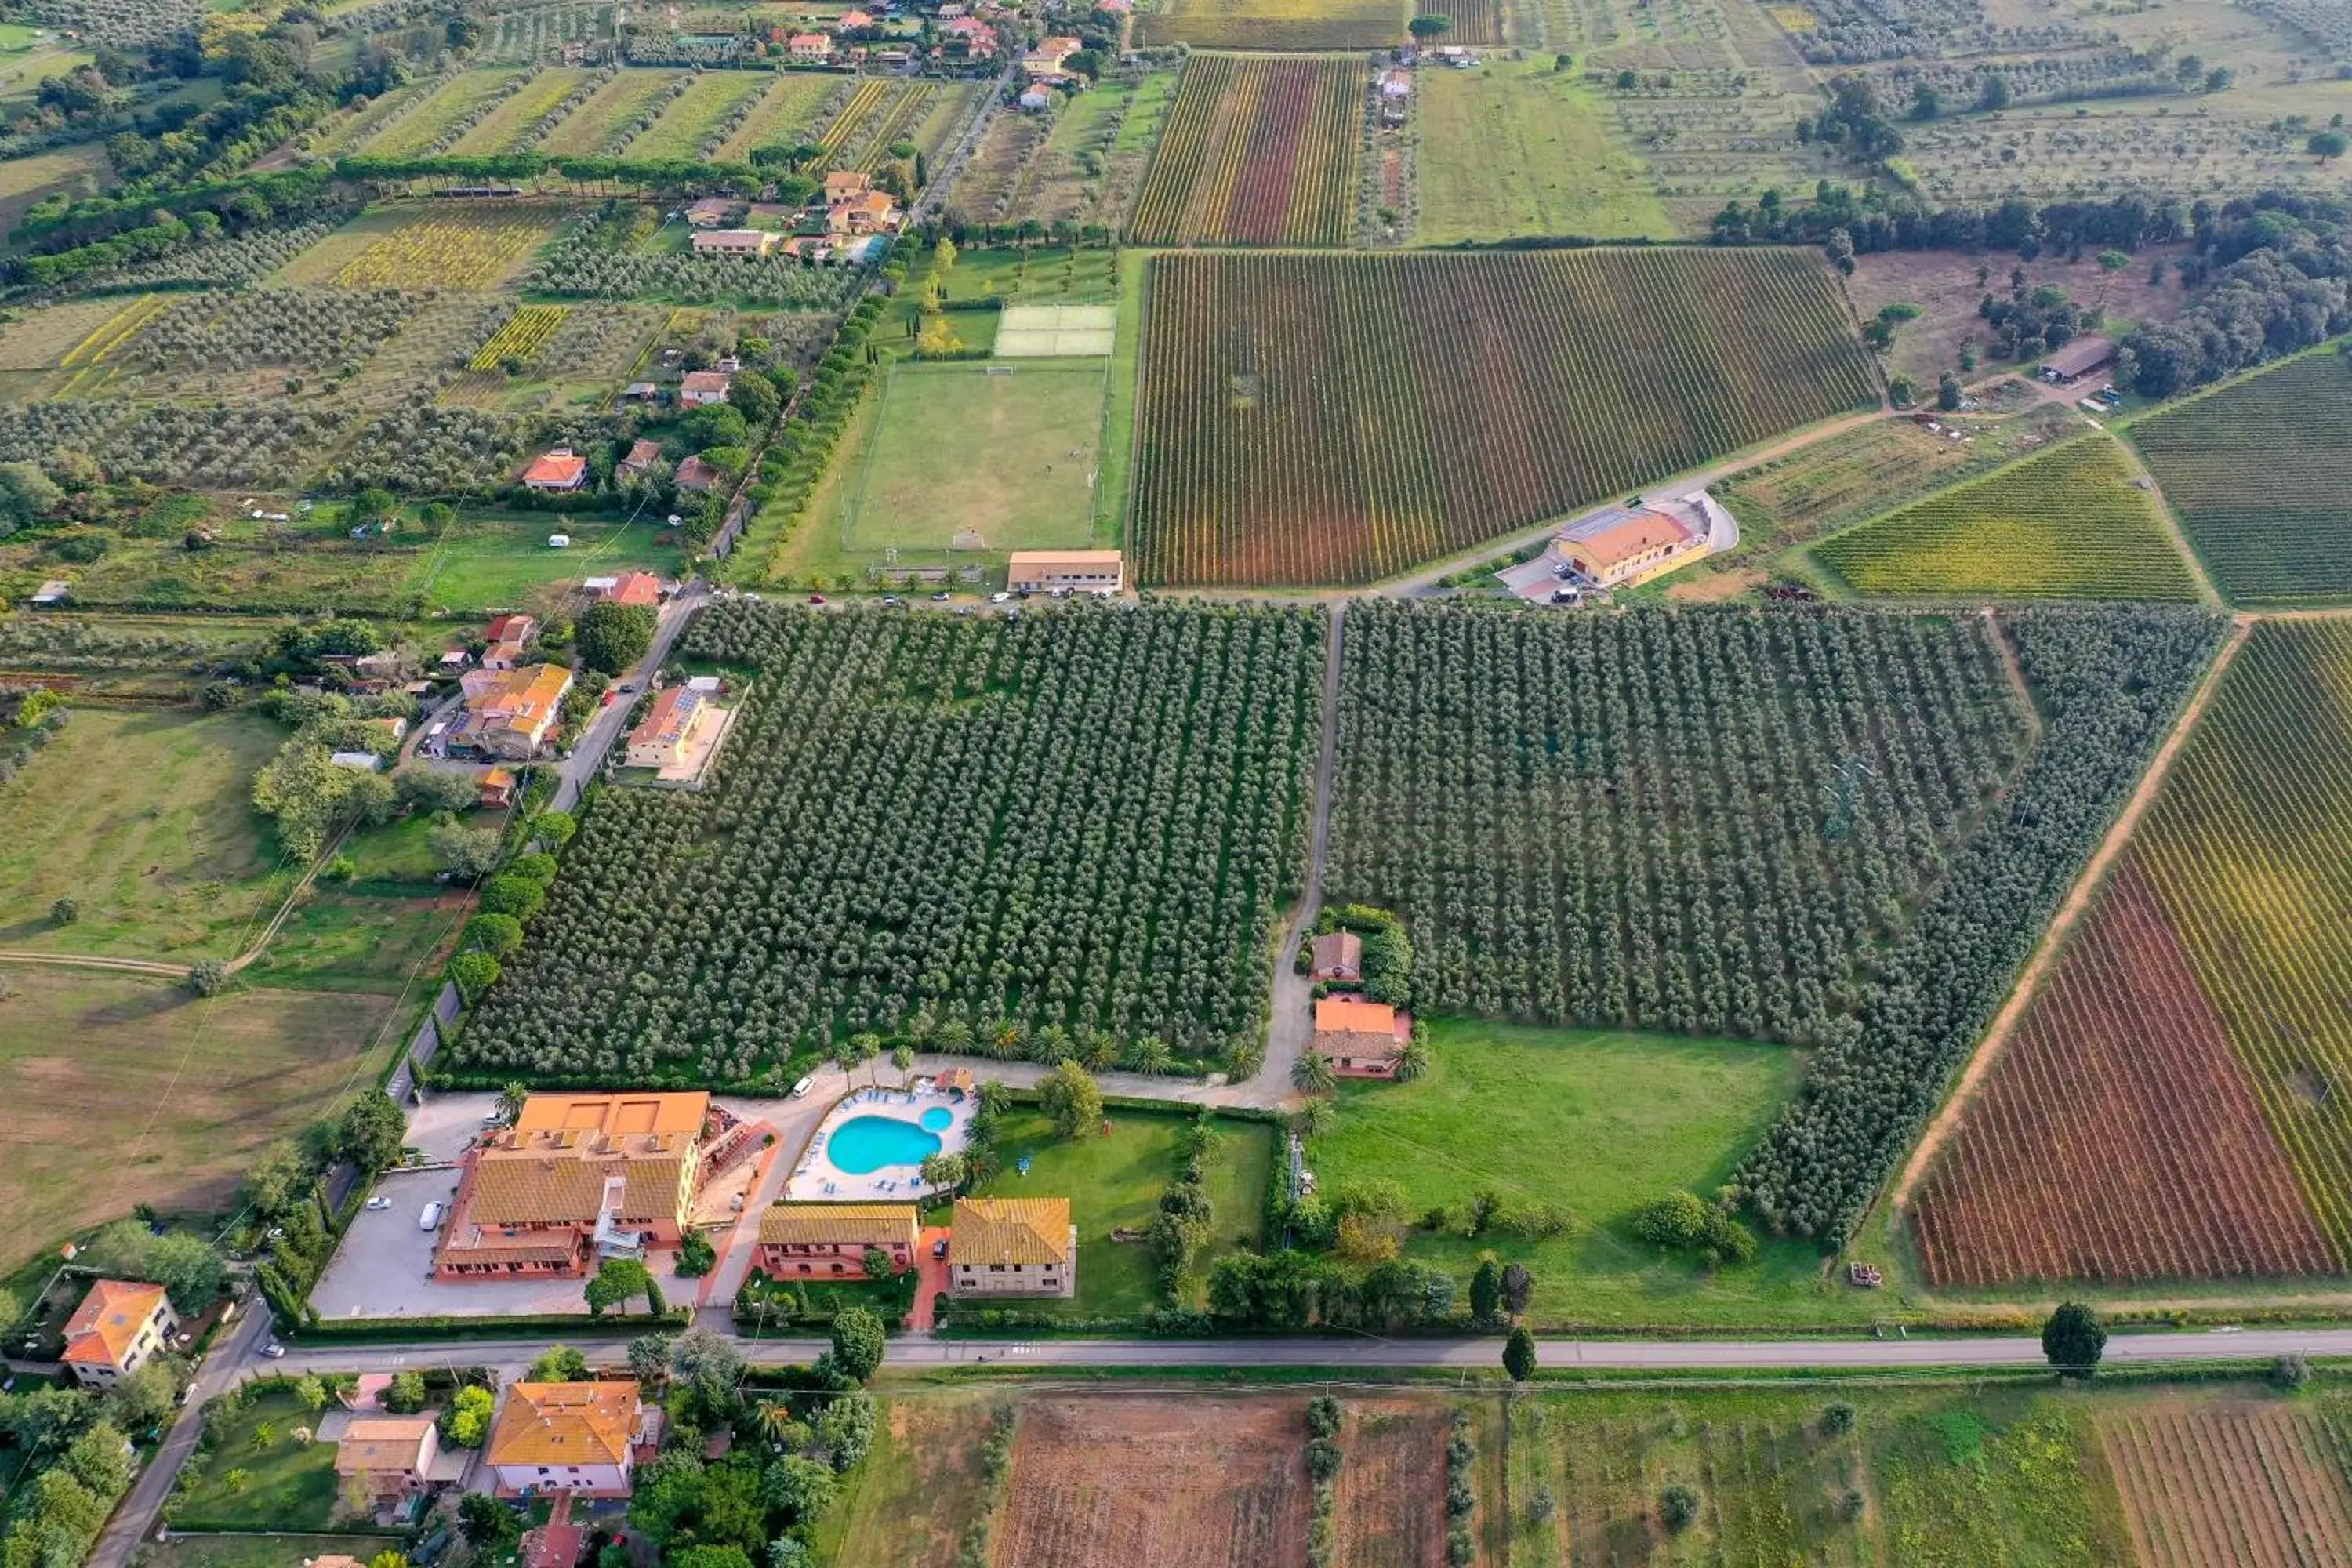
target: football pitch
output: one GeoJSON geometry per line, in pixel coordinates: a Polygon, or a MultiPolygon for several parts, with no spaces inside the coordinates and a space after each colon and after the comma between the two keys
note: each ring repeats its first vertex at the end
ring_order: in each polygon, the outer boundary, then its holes
{"type": "Polygon", "coordinates": [[[1089,542],[1107,380],[1102,363],[992,364],[980,363],[901,363],[890,367],[844,525],[843,546],[850,551],[982,551],[1085,546],[1089,542]]]}

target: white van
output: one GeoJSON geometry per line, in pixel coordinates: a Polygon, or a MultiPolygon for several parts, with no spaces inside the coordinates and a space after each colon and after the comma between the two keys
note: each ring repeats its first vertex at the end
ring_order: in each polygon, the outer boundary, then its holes
{"type": "Polygon", "coordinates": [[[812,1077],[803,1077],[790,1090],[791,1097],[794,1099],[806,1098],[813,1089],[814,1080],[812,1077]]]}
{"type": "Polygon", "coordinates": [[[428,1232],[436,1229],[444,1211],[444,1204],[437,1200],[425,1204],[420,1216],[420,1229],[428,1232]]]}

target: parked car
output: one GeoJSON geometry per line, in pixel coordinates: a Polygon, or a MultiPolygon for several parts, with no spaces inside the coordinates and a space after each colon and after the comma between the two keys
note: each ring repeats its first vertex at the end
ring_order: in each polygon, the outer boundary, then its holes
{"type": "Polygon", "coordinates": [[[813,594],[809,596],[808,603],[813,605],[824,605],[828,602],[822,594],[813,594]]]}
{"type": "Polygon", "coordinates": [[[790,1091],[791,1097],[796,1099],[806,1098],[814,1088],[814,1078],[805,1076],[795,1083],[790,1091]]]}
{"type": "Polygon", "coordinates": [[[269,1359],[282,1359],[286,1353],[285,1346],[275,1342],[270,1342],[261,1346],[261,1354],[269,1359]]]}
{"type": "Polygon", "coordinates": [[[369,1199],[363,1206],[369,1211],[375,1212],[388,1211],[393,1205],[391,1197],[379,1195],[369,1199]]]}
{"type": "Polygon", "coordinates": [[[935,1260],[943,1259],[947,1257],[949,1249],[949,1237],[941,1237],[934,1241],[931,1255],[935,1260]]]}
{"type": "Polygon", "coordinates": [[[942,590],[930,595],[933,602],[946,602],[951,598],[951,593],[942,590]]]}
{"type": "Polygon", "coordinates": [[[991,595],[991,604],[1003,604],[1009,601],[1013,595],[1009,591],[1000,591],[991,595]]]}
{"type": "Polygon", "coordinates": [[[436,1229],[443,1215],[445,1205],[437,1200],[426,1204],[421,1213],[419,1224],[421,1230],[428,1232],[436,1229]]]}

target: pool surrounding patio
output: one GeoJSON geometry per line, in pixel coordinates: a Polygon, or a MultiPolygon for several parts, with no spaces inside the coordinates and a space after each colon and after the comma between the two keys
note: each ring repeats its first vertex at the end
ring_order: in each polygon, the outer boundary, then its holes
{"type": "Polygon", "coordinates": [[[922,1161],[934,1153],[961,1152],[967,1144],[969,1121],[978,1104],[973,1099],[932,1091],[871,1088],[856,1090],[831,1109],[803,1151],[786,1184],[784,1197],[798,1202],[896,1200],[919,1201],[929,1192],[919,1173],[922,1161]]]}

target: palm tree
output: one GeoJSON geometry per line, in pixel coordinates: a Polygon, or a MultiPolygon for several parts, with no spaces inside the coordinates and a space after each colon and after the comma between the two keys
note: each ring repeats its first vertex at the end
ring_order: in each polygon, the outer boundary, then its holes
{"type": "Polygon", "coordinates": [[[1130,1071],[1156,1076],[1169,1072],[1173,1065],[1173,1053],[1163,1041],[1149,1037],[1139,1038],[1130,1045],[1125,1055],[1125,1065],[1130,1071]]]}
{"type": "Polygon", "coordinates": [[[1319,1095],[1330,1093],[1336,1086],[1336,1076],[1328,1058],[1310,1049],[1300,1056],[1295,1063],[1290,1076],[1293,1087],[1304,1094],[1319,1095]]]}
{"type": "Polygon", "coordinates": [[[1399,1081],[1412,1081],[1423,1076],[1428,1069],[1430,1063],[1426,1047],[1417,1035],[1396,1051],[1393,1078],[1399,1081]]]}
{"type": "Polygon", "coordinates": [[[525,1084],[519,1080],[509,1080],[503,1085],[499,1092],[494,1109],[500,1119],[509,1123],[517,1120],[530,1091],[525,1084]]]}
{"type": "Polygon", "coordinates": [[[1336,1109],[1328,1100],[1309,1100],[1292,1114],[1289,1124],[1290,1131],[1303,1142],[1308,1142],[1330,1130],[1337,1119],[1336,1109]]]}
{"type": "Polygon", "coordinates": [[[757,1426],[762,1435],[772,1440],[782,1440],[796,1423],[789,1405],[782,1401],[767,1400],[757,1403],[754,1412],[757,1426]]]}

